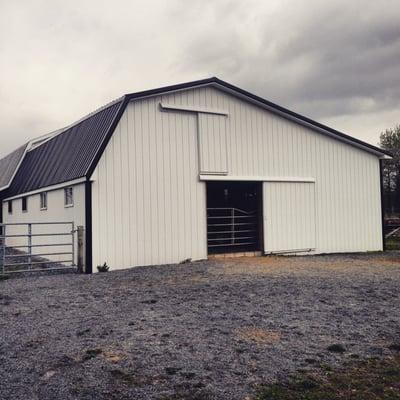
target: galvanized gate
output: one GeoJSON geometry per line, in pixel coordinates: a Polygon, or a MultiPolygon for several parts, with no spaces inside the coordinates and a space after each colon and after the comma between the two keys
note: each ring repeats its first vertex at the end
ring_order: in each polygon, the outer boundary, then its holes
{"type": "Polygon", "coordinates": [[[257,249],[259,232],[258,227],[258,215],[257,211],[246,211],[235,208],[207,208],[207,234],[208,248],[209,252],[231,251],[244,250],[253,250],[257,249]]]}
{"type": "Polygon", "coordinates": [[[25,272],[49,270],[70,268],[75,266],[75,229],[74,222],[38,222],[36,223],[10,223],[0,224],[0,273],[6,273],[25,272]]]}

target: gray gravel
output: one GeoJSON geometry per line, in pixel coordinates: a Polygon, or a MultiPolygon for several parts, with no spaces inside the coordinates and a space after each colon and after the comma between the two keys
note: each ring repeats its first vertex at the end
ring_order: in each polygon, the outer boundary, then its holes
{"type": "Polygon", "coordinates": [[[313,369],[322,363],[338,365],[349,358],[390,355],[389,345],[399,342],[400,322],[400,255],[395,253],[366,255],[277,258],[270,257],[202,262],[156,267],[144,267],[89,276],[75,274],[27,277],[0,282],[0,399],[9,399],[244,399],[252,395],[259,384],[285,378],[298,369],[313,369]],[[326,348],[333,344],[341,344],[346,349],[345,353],[332,353],[326,348]]]}

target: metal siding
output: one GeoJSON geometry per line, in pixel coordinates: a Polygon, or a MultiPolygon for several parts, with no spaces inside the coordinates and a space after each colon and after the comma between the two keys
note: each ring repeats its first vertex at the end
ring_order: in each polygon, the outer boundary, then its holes
{"type": "Polygon", "coordinates": [[[227,150],[227,137],[226,124],[226,116],[208,114],[200,113],[198,116],[198,140],[199,146],[200,168],[200,173],[228,173],[227,150]]]}
{"type": "MultiPolygon", "coordinates": [[[[76,227],[80,225],[85,226],[85,184],[78,184],[73,186],[74,190],[74,207],[64,207],[64,188],[48,191],[47,200],[47,210],[40,210],[40,193],[27,196],[28,200],[28,212],[22,212],[22,198],[13,200],[13,213],[9,215],[8,210],[7,202],[3,202],[2,206],[3,208],[4,223],[64,222],[74,222],[76,227]]],[[[61,241],[70,242],[70,237],[40,237],[35,239],[35,244],[46,243],[61,243],[61,241]]],[[[65,233],[66,226],[61,227],[51,225],[42,227],[34,226],[35,233],[53,233],[58,230],[65,233]]],[[[53,252],[69,251],[69,248],[55,246],[46,248],[32,248],[33,253],[53,252]]],[[[23,245],[27,243],[27,238],[7,238],[7,246],[23,245]]],[[[6,228],[8,234],[15,234],[26,233],[26,227],[10,226],[6,228]]],[[[56,261],[65,258],[65,256],[50,256],[49,259],[56,261]]],[[[75,235],[75,249],[77,249],[77,239],[75,235]]]]}
{"type": "Polygon", "coordinates": [[[314,250],[316,246],[315,191],[315,184],[303,182],[264,182],[263,187],[264,240],[264,251],[267,253],[272,252],[305,250],[310,249],[314,250]]]}
{"type": "Polygon", "coordinates": [[[376,156],[310,129],[214,88],[204,87],[135,101],[129,104],[94,173],[93,196],[93,255],[96,263],[108,261],[113,268],[177,262],[187,258],[197,259],[206,257],[206,222],[205,185],[199,181],[198,122],[196,113],[161,111],[158,106],[162,100],[170,104],[226,109],[230,113],[226,120],[226,148],[229,167],[228,176],[315,177],[316,253],[382,250],[379,181],[379,162],[376,156]]]}
{"type": "Polygon", "coordinates": [[[93,251],[94,265],[107,261],[113,269],[135,266],[178,262],[188,258],[197,259],[206,258],[205,184],[198,180],[197,130],[197,118],[195,114],[160,112],[158,106],[160,97],[131,103],[128,105],[93,175],[93,251]]]}
{"type": "Polygon", "coordinates": [[[28,152],[27,153],[7,193],[7,196],[12,196],[55,184],[66,182],[79,178],[84,177],[95,155],[104,139],[113,120],[119,109],[121,102],[118,102],[100,111],[75,125],[41,145],[28,152]]]}

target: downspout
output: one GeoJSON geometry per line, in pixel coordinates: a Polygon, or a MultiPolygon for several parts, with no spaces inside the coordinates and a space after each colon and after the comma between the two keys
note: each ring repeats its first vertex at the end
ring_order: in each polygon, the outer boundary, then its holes
{"type": "Polygon", "coordinates": [[[85,181],[85,274],[91,274],[93,270],[92,249],[92,183],[89,179],[85,181]]]}
{"type": "Polygon", "coordinates": [[[381,206],[381,215],[382,235],[382,250],[386,252],[386,247],[385,228],[385,220],[384,216],[385,216],[384,198],[384,194],[383,173],[383,159],[379,159],[379,166],[380,182],[380,186],[381,206]]]}

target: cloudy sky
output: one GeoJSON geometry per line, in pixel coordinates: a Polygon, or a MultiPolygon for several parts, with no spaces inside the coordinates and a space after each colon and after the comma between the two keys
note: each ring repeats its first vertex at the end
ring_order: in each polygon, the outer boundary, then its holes
{"type": "Polygon", "coordinates": [[[62,0],[0,0],[0,156],[4,155],[25,141],[64,126],[123,94],[175,83],[215,76],[372,144],[377,144],[380,132],[400,122],[400,0],[267,0],[160,0],[156,1],[116,0],[62,0]]]}

